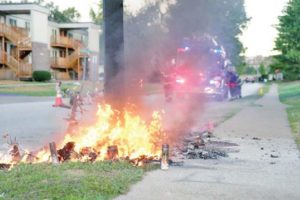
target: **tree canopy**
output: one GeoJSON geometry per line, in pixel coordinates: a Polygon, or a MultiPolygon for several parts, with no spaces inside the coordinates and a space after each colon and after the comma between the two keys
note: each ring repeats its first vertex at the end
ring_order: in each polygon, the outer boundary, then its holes
{"type": "Polygon", "coordinates": [[[97,24],[102,24],[103,20],[103,2],[102,0],[98,2],[97,7],[99,8],[95,9],[91,8],[89,14],[93,22],[97,24]]]}
{"type": "Polygon", "coordinates": [[[283,12],[283,15],[279,17],[279,24],[278,28],[279,33],[275,43],[275,50],[279,51],[280,55],[274,56],[274,61],[271,67],[272,70],[274,71],[278,69],[282,70],[286,79],[295,80],[299,78],[300,72],[300,13],[300,0],[290,0],[287,6],[283,12]]]}
{"type": "Polygon", "coordinates": [[[262,74],[262,76],[265,75],[266,75],[266,69],[263,63],[262,62],[259,66],[258,70],[261,76],[262,74]]]}
{"type": "Polygon", "coordinates": [[[36,0],[38,1],[34,1],[38,4],[44,6],[50,10],[49,20],[54,21],[58,23],[64,23],[75,22],[79,19],[81,15],[80,14],[76,9],[75,7],[70,7],[66,9],[61,11],[58,6],[53,3],[54,2],[47,3],[46,4],[44,0],[36,0]]]}

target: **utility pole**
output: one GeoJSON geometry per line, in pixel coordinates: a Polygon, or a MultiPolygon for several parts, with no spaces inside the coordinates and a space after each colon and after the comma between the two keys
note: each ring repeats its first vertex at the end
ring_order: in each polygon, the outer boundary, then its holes
{"type": "Polygon", "coordinates": [[[125,96],[124,63],[124,38],[123,15],[123,0],[103,0],[104,27],[104,47],[105,51],[104,60],[104,74],[105,72],[104,89],[105,99],[107,103],[112,104],[115,108],[122,109],[124,104],[126,100],[125,96]]]}

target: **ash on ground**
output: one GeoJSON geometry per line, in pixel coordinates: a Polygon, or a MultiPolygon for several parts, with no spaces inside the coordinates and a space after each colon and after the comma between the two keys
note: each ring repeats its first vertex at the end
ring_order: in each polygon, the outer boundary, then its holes
{"type": "Polygon", "coordinates": [[[233,148],[238,146],[237,144],[225,141],[221,141],[220,139],[214,137],[212,133],[210,132],[194,132],[190,134],[189,135],[189,136],[184,138],[182,144],[180,144],[174,147],[172,152],[172,156],[176,159],[205,159],[203,160],[210,159],[218,159],[222,157],[228,157],[228,153],[238,152],[237,151],[237,150],[233,148]]]}

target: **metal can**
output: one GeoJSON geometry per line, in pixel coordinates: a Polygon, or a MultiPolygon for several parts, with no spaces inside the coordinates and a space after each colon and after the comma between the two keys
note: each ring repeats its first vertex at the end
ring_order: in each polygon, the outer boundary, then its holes
{"type": "Polygon", "coordinates": [[[161,164],[161,169],[163,170],[167,170],[169,167],[169,146],[168,144],[164,144],[162,145],[162,149],[161,164]]]}

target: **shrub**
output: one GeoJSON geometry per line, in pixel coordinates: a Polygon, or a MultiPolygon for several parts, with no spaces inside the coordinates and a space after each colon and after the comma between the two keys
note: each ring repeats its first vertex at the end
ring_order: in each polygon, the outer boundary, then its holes
{"type": "Polygon", "coordinates": [[[34,81],[43,82],[51,80],[51,73],[48,71],[34,71],[32,75],[34,81]]]}
{"type": "Polygon", "coordinates": [[[299,80],[299,74],[297,73],[286,71],[284,73],[284,79],[290,81],[294,81],[299,80]]]}

